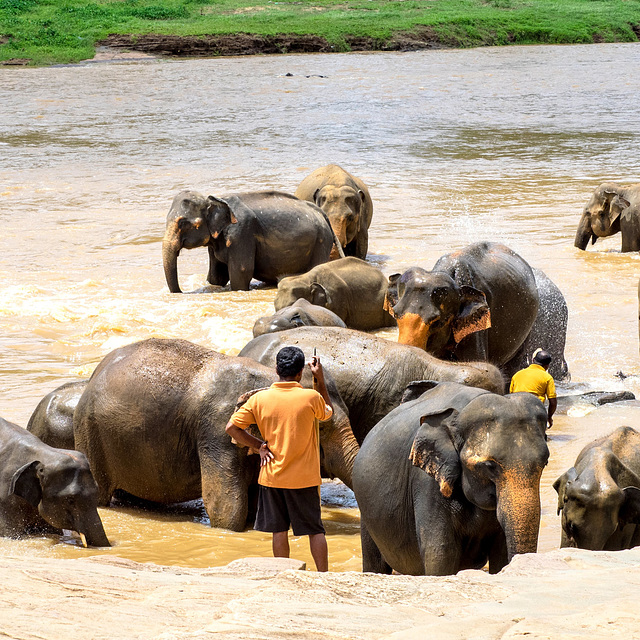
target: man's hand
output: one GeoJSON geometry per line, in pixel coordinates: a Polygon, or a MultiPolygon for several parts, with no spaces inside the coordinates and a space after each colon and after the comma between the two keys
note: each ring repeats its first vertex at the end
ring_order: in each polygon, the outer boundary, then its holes
{"type": "Polygon", "coordinates": [[[258,451],[260,456],[260,465],[261,467],[265,466],[271,462],[274,458],[273,454],[270,450],[266,441],[259,447],[258,451]]]}
{"type": "Polygon", "coordinates": [[[310,369],[314,377],[318,380],[324,380],[324,377],[322,365],[319,356],[313,356],[308,366],[310,369]]]}

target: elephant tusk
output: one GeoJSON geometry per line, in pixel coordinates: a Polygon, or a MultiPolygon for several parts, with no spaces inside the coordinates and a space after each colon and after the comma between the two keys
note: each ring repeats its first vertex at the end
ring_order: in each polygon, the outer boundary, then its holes
{"type": "Polygon", "coordinates": [[[86,537],[83,533],[79,533],[80,538],[83,546],[84,548],[88,548],[86,537]]]}

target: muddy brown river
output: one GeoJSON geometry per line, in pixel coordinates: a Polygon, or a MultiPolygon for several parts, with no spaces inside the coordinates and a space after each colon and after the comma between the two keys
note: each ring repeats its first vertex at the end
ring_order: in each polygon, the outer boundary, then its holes
{"type": "MultiPolygon", "coordinates": [[[[173,196],[185,187],[211,194],[276,187],[293,192],[305,174],[333,161],[365,180],[375,203],[369,257],[387,275],[416,264],[429,269],[442,254],[478,240],[502,241],[547,273],[563,291],[570,310],[566,356],[573,378],[559,392],[626,389],[640,394],[636,287],[640,273],[639,253],[620,254],[620,236],[600,241],[585,252],[572,247],[580,212],[593,189],[603,181],[640,182],[640,45],[602,44],[585,46],[513,47],[407,53],[345,54],[87,64],[40,69],[0,69],[0,416],[24,426],[41,397],[64,382],[85,378],[111,349],[152,336],[184,338],[233,355],[250,339],[254,320],[272,309],[274,289],[257,288],[248,292],[211,291],[206,286],[207,250],[184,251],[178,263],[182,287],[195,295],[170,295],[164,280],[160,252],[166,214],[173,196]]],[[[225,564],[238,557],[270,554],[270,538],[258,532],[233,533],[209,528],[200,502],[149,512],[118,506],[100,510],[112,546],[109,550],[82,549],[73,537],[0,541],[11,553],[74,557],[105,553],[141,561],[202,567],[225,564]]],[[[539,550],[557,548],[560,530],[552,481],[569,467],[584,444],[624,423],[640,428],[640,408],[623,403],[557,416],[549,441],[551,458],[542,480],[543,511],[539,550]]],[[[357,507],[343,486],[333,482],[322,489],[332,571],[361,569],[357,507]]],[[[292,554],[312,564],[305,539],[293,539],[292,554]]],[[[393,329],[379,333],[394,340],[393,329]]]]}

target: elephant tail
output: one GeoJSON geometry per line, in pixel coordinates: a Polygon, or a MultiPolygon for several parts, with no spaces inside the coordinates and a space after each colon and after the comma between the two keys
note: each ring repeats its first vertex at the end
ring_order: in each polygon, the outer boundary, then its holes
{"type": "Polygon", "coordinates": [[[341,244],[326,214],[322,209],[318,207],[319,210],[328,225],[332,235],[334,244],[336,248],[338,254],[340,258],[346,258],[341,244]]]}

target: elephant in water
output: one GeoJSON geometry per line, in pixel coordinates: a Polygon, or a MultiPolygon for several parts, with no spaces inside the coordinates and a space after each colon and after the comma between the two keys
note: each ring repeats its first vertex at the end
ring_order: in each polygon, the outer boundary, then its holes
{"type": "Polygon", "coordinates": [[[278,284],[274,305],[277,311],[292,304],[298,299],[303,298],[315,305],[323,306],[338,315],[348,327],[365,331],[395,325],[395,321],[385,308],[385,302],[387,290],[387,280],[380,270],[363,260],[352,256],[319,265],[308,272],[300,275],[283,278],[278,284]]]}
{"type": "MultiPolygon", "coordinates": [[[[117,489],[144,500],[163,503],[181,502],[202,497],[212,526],[238,531],[246,526],[259,467],[257,456],[247,456],[247,450],[234,445],[224,430],[239,397],[250,391],[270,386],[277,378],[276,371],[245,358],[227,356],[183,340],[150,339],[117,349],[106,356],[96,369],[78,403],[74,416],[75,446],[87,456],[99,487],[98,503],[106,506],[117,489]]],[[[326,474],[337,477],[350,487],[352,466],[358,447],[350,427],[345,406],[327,375],[327,385],[334,407],[334,417],[320,425],[321,466],[326,474]]],[[[311,386],[311,374],[307,373],[302,385],[311,386]]]]}
{"type": "Polygon", "coordinates": [[[504,379],[497,368],[485,362],[473,363],[455,363],[439,360],[420,349],[400,344],[358,331],[333,327],[301,327],[296,329],[263,335],[250,341],[238,355],[251,358],[269,366],[275,366],[275,357],[280,348],[290,345],[300,347],[309,358],[315,348],[322,359],[323,367],[335,382],[341,397],[347,406],[352,429],[357,440],[361,443],[371,428],[400,403],[407,390],[420,389],[425,381],[442,381],[447,380],[482,388],[498,393],[504,393],[504,379]]]}
{"type": "Polygon", "coordinates": [[[558,514],[562,513],[561,547],[575,547],[593,550],[622,550],[640,545],[640,433],[631,427],[623,426],[612,433],[589,444],[579,454],[573,467],[557,479],[553,485],[558,494],[558,514]]]}
{"type": "Polygon", "coordinates": [[[609,237],[621,231],[622,237],[621,252],[640,251],[640,183],[627,186],[621,186],[615,183],[604,183],[596,188],[584,209],[578,227],[574,244],[578,249],[586,250],[589,240],[594,244],[599,237],[609,237]]]}
{"type": "Polygon", "coordinates": [[[174,199],[167,217],[163,246],[163,259],[166,281],[171,292],[180,294],[177,269],[178,256],[181,250],[207,246],[209,253],[208,281],[214,285],[225,286],[229,281],[232,290],[248,290],[252,278],[275,284],[284,275],[306,272],[315,266],[329,260],[333,244],[338,242],[325,213],[312,203],[300,200],[289,194],[273,191],[232,194],[218,198],[212,196],[206,197],[194,191],[181,191],[174,199]]]}
{"type": "Polygon", "coordinates": [[[62,533],[63,529],[72,530],[84,535],[88,545],[99,547],[110,546],[97,510],[98,502],[97,488],[87,460],[82,453],[54,448],[43,443],[34,435],[19,426],[0,418],[0,535],[18,537],[27,533],[46,532],[62,533]]]}
{"type": "Polygon", "coordinates": [[[299,298],[290,305],[282,308],[272,315],[259,318],[255,323],[253,329],[253,336],[256,337],[265,334],[303,326],[330,326],[347,327],[338,315],[322,306],[313,304],[303,298],[299,298]]]}
{"type": "Polygon", "coordinates": [[[540,518],[539,479],[550,454],[545,442],[546,414],[542,405],[532,394],[520,393],[502,396],[451,382],[442,382],[413,401],[400,405],[379,422],[364,440],[354,465],[353,488],[361,513],[363,571],[369,572],[438,575],[454,574],[463,569],[481,569],[488,559],[491,574],[500,571],[516,554],[536,552],[540,518]]]}
{"type": "MultiPolygon", "coordinates": [[[[298,198],[315,203],[326,212],[343,249],[345,255],[365,259],[368,251],[368,231],[373,217],[373,204],[368,189],[362,181],[334,163],[315,170],[301,182],[295,193],[298,198]]],[[[338,258],[337,249],[332,254],[332,258],[338,258]]]]}

